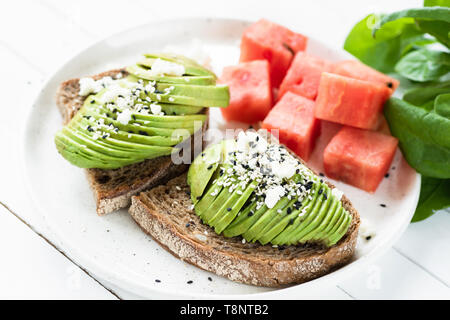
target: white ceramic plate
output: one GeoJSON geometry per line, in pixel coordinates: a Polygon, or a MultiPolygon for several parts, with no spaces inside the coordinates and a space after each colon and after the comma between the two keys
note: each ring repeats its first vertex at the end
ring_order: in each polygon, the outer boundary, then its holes
{"type": "MultiPolygon", "coordinates": [[[[45,85],[34,103],[27,121],[23,141],[23,165],[29,189],[36,206],[54,233],[63,251],[92,274],[117,286],[144,297],[152,298],[306,298],[312,290],[333,285],[355,272],[392,245],[408,225],[417,203],[420,186],[420,178],[406,163],[398,151],[388,178],[383,181],[374,195],[341,183],[335,183],[351,200],[365,222],[370,221],[370,230],[374,235],[370,241],[360,241],[353,262],[330,274],[304,284],[277,290],[238,284],[192,266],[175,258],[142,232],[130,217],[125,210],[102,217],[96,216],[94,200],[82,170],[71,165],[58,154],[54,145],[53,136],[61,126],[61,118],[54,101],[55,92],[58,84],[67,79],[93,74],[132,63],[144,52],[160,51],[167,46],[175,46],[182,53],[188,52],[193,39],[198,39],[212,59],[213,69],[219,74],[223,66],[237,64],[239,54],[239,41],[243,30],[249,23],[245,21],[220,19],[192,19],[161,22],[147,25],[117,34],[101,41],[76,55],[54,74],[45,85]]],[[[345,52],[327,47],[314,39],[309,39],[308,52],[330,60],[350,58],[345,52]]],[[[332,131],[326,130],[329,134],[322,135],[311,161],[313,167],[321,171],[321,152],[329,139],[332,131]]],[[[219,110],[214,110],[211,122],[212,127],[224,129],[227,125],[223,122],[219,110]]],[[[306,30],[297,30],[306,34],[306,30]]]]}

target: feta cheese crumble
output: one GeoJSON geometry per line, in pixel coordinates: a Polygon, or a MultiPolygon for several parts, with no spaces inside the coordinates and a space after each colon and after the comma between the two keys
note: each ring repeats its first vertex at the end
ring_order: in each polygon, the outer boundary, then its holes
{"type": "Polygon", "coordinates": [[[150,74],[154,76],[162,76],[166,75],[173,76],[183,76],[184,73],[185,75],[185,70],[184,66],[176,63],[164,60],[157,58],[153,63],[151,67],[151,70],[149,70],[150,74]]]}

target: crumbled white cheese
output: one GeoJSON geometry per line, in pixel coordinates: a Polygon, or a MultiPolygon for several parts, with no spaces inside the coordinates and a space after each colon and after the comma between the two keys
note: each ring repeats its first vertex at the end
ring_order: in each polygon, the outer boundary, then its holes
{"type": "Polygon", "coordinates": [[[339,201],[342,199],[343,193],[342,191],[337,188],[333,188],[331,192],[334,197],[339,201]]]}
{"type": "Polygon", "coordinates": [[[289,179],[290,178],[294,175],[296,171],[297,165],[295,162],[291,161],[277,162],[279,161],[274,161],[272,162],[271,163],[271,168],[274,175],[281,179],[285,178],[289,179]]]}
{"type": "Polygon", "coordinates": [[[80,88],[79,91],[79,95],[82,96],[86,96],[92,93],[98,93],[104,88],[112,84],[114,80],[110,77],[108,76],[97,80],[95,80],[91,78],[81,78],[79,81],[80,88]]]}
{"type": "Polygon", "coordinates": [[[155,104],[151,104],[150,107],[152,114],[157,115],[161,115],[162,111],[161,113],[161,106],[157,104],[153,103],[155,104]]]}
{"type": "Polygon", "coordinates": [[[101,101],[104,103],[114,102],[117,98],[123,98],[130,97],[132,93],[130,89],[128,88],[122,87],[121,85],[117,84],[112,84],[108,86],[108,90],[107,90],[103,93],[101,97],[101,101]]]}
{"type": "Polygon", "coordinates": [[[153,63],[149,72],[154,76],[162,76],[166,75],[173,76],[181,76],[185,74],[185,70],[184,66],[173,62],[163,60],[158,58],[153,63]]]}
{"type": "Polygon", "coordinates": [[[285,193],[285,191],[283,187],[278,185],[277,186],[270,188],[266,191],[266,197],[264,202],[268,208],[273,208],[280,199],[285,193]]]}
{"type": "Polygon", "coordinates": [[[117,119],[121,124],[126,125],[131,121],[132,115],[132,111],[129,109],[125,109],[120,113],[118,114],[117,119]]]}

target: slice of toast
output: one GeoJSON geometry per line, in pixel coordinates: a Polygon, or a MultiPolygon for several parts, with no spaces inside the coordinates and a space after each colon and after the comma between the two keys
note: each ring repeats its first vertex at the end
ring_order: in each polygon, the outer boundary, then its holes
{"type": "MultiPolygon", "coordinates": [[[[97,169],[86,169],[86,174],[96,200],[97,214],[102,215],[130,206],[131,201],[131,197],[142,191],[167,182],[169,180],[183,173],[188,169],[188,165],[184,164],[176,165],[171,161],[171,156],[165,156],[157,158],[146,160],[142,162],[116,169],[111,170],[97,169]]],[[[85,97],[79,95],[79,78],[64,81],[59,87],[56,94],[56,103],[63,118],[63,123],[67,124],[84,104],[85,97]]],[[[92,76],[93,79],[97,80],[107,76],[114,78],[118,76],[123,77],[127,75],[126,69],[115,69],[92,76]]],[[[205,131],[207,126],[207,120],[202,130],[205,131]]]]}
{"type": "Polygon", "coordinates": [[[296,246],[273,247],[272,245],[262,245],[258,243],[244,243],[241,237],[227,238],[221,235],[216,234],[212,228],[202,223],[199,217],[195,214],[189,194],[189,187],[186,181],[186,173],[172,180],[166,185],[157,187],[132,198],[132,204],[129,210],[130,214],[141,228],[158,242],[168,251],[175,256],[198,267],[225,277],[231,280],[259,286],[274,287],[305,282],[330,272],[349,262],[354,254],[360,221],[359,215],[345,196],[341,200],[344,207],[352,216],[352,222],[346,235],[334,246],[327,248],[312,244],[296,246]]]}

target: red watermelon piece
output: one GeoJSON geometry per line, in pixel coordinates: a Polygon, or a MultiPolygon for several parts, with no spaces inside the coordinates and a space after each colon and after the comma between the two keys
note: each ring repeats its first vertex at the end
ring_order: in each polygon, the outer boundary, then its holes
{"type": "Polygon", "coordinates": [[[287,73],[280,86],[279,97],[283,96],[288,90],[312,100],[316,98],[322,72],[331,70],[332,64],[318,57],[302,52],[298,52],[295,56],[287,73]]]}
{"type": "Polygon", "coordinates": [[[265,60],[258,60],[254,61],[242,63],[235,66],[229,66],[224,68],[221,76],[219,82],[229,85],[230,95],[230,101],[228,107],[221,109],[223,117],[228,121],[237,121],[251,124],[263,120],[272,108],[272,89],[270,83],[269,63],[265,60]]]}
{"type": "Polygon", "coordinates": [[[376,129],[381,119],[381,112],[387,99],[390,97],[390,89],[386,86],[378,83],[360,80],[324,72],[321,77],[316,103],[315,114],[317,118],[334,122],[364,129],[376,129]]]}
{"type": "Polygon", "coordinates": [[[399,85],[399,81],[380,72],[356,60],[346,60],[335,63],[331,72],[337,74],[361,80],[369,81],[379,83],[386,86],[390,89],[392,94],[399,85]]]}
{"type": "Polygon", "coordinates": [[[283,79],[289,67],[295,53],[306,50],[307,41],[307,37],[292,31],[282,26],[267,20],[261,19],[247,28],[244,32],[241,41],[240,61],[243,62],[262,59],[269,61],[270,65],[270,69],[272,86],[278,87],[283,79]]]}
{"type": "Polygon", "coordinates": [[[314,101],[288,91],[273,108],[264,120],[261,127],[271,131],[278,129],[279,141],[288,147],[304,160],[308,161],[314,147],[316,140],[320,133],[320,121],[315,118],[314,113],[314,101]]]}
{"type": "Polygon", "coordinates": [[[326,175],[332,179],[339,180],[369,192],[374,192],[387,172],[394,156],[398,142],[397,138],[377,132],[344,126],[332,139],[324,150],[324,167],[326,175]]]}

